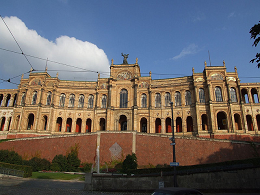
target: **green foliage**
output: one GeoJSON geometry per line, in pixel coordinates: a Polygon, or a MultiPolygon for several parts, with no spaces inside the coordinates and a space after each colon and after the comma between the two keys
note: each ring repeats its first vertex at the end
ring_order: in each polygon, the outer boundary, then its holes
{"type": "Polygon", "coordinates": [[[67,157],[60,154],[61,155],[56,155],[52,161],[51,170],[54,171],[67,171],[67,157]]]}
{"type": "Polygon", "coordinates": [[[135,154],[136,153],[132,153],[132,155],[129,154],[127,155],[125,160],[123,161],[122,168],[123,173],[129,173],[133,170],[137,169],[138,164],[137,163],[137,158],[135,154]]]}
{"type": "Polygon", "coordinates": [[[92,164],[93,163],[84,163],[80,165],[80,171],[83,172],[88,173],[86,172],[91,172],[92,164]]]}
{"type": "Polygon", "coordinates": [[[50,162],[48,160],[39,158],[38,157],[34,157],[28,161],[28,163],[31,167],[32,166],[34,173],[35,171],[50,170],[50,162]]]}
{"type": "Polygon", "coordinates": [[[0,162],[4,162],[12,164],[20,164],[21,166],[22,162],[22,157],[17,153],[13,151],[4,150],[0,150],[0,162]]]}
{"type": "Polygon", "coordinates": [[[81,179],[85,176],[82,175],[76,174],[67,174],[61,173],[45,172],[33,172],[32,174],[32,178],[39,179],[49,179],[66,180],[70,180],[81,179]]]}
{"type": "Polygon", "coordinates": [[[78,157],[78,152],[79,148],[78,144],[75,144],[75,146],[70,148],[70,153],[67,154],[67,171],[74,172],[78,171],[78,169],[80,165],[80,161],[78,157]]]}
{"type": "MultiPolygon", "coordinates": [[[[258,44],[260,40],[260,20],[259,23],[254,25],[250,30],[250,32],[249,32],[251,35],[251,40],[253,37],[254,41],[253,46],[255,46],[255,48],[258,44]]],[[[260,53],[257,53],[255,58],[250,61],[250,62],[254,63],[256,61],[258,64],[258,68],[260,68],[260,53]]]]}
{"type": "Polygon", "coordinates": [[[0,167],[3,167],[11,169],[19,170],[24,171],[24,175],[23,176],[24,178],[31,177],[32,175],[32,167],[30,166],[21,165],[13,164],[8,163],[0,162],[0,167]]]}

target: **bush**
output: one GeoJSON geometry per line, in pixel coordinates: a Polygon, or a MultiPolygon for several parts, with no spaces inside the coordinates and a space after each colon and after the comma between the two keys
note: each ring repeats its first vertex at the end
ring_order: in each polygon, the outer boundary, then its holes
{"type": "Polygon", "coordinates": [[[29,160],[28,165],[29,163],[30,167],[31,165],[34,172],[39,171],[46,170],[50,170],[50,162],[48,160],[39,158],[37,157],[33,157],[33,158],[29,160]]]}
{"type": "Polygon", "coordinates": [[[23,161],[22,162],[22,157],[17,153],[15,151],[1,150],[0,151],[0,162],[4,162],[12,164],[16,164],[21,165],[23,161]]]}
{"type": "Polygon", "coordinates": [[[80,165],[80,171],[87,173],[87,172],[91,172],[92,164],[93,163],[84,163],[80,165]]]}
{"type": "Polygon", "coordinates": [[[77,144],[73,147],[71,147],[70,151],[71,152],[67,154],[67,171],[74,172],[78,171],[79,170],[80,162],[79,158],[78,157],[78,150],[79,148],[77,144]]]}
{"type": "Polygon", "coordinates": [[[132,153],[132,155],[129,154],[127,155],[125,160],[123,161],[122,168],[123,173],[130,173],[132,169],[133,170],[136,170],[138,165],[137,162],[137,158],[135,154],[136,153],[132,153]]]}
{"type": "Polygon", "coordinates": [[[24,178],[29,177],[33,176],[32,175],[32,168],[31,166],[19,165],[7,163],[0,162],[0,167],[3,167],[11,169],[19,170],[24,171],[24,175],[23,176],[24,178]]]}
{"type": "Polygon", "coordinates": [[[53,158],[52,163],[51,170],[54,171],[67,171],[67,157],[60,154],[61,155],[57,155],[53,158]]]}

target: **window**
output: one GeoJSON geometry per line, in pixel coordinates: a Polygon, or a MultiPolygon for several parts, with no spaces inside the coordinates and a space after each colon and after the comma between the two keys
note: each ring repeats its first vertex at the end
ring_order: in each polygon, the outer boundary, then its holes
{"type": "Polygon", "coordinates": [[[128,102],[128,93],[126,89],[122,89],[120,93],[120,108],[127,108],[128,102]]]}
{"type": "Polygon", "coordinates": [[[160,106],[161,108],[161,97],[160,93],[156,93],[155,96],[155,107],[159,108],[160,106]]]}
{"type": "Polygon", "coordinates": [[[185,105],[191,105],[191,92],[190,91],[186,91],[185,96],[185,105]]]}
{"type": "Polygon", "coordinates": [[[252,89],[251,90],[252,99],[253,103],[259,103],[258,94],[256,89],[254,88],[252,89]]]}
{"type": "Polygon", "coordinates": [[[249,101],[247,89],[245,89],[245,88],[241,90],[242,95],[242,99],[244,103],[249,103],[249,101]]]}
{"type": "Polygon", "coordinates": [[[83,108],[84,106],[84,95],[81,94],[79,97],[79,101],[78,106],[79,108],[83,108]]]}
{"type": "Polygon", "coordinates": [[[52,96],[51,98],[52,94],[51,92],[48,92],[47,95],[46,105],[49,105],[47,106],[51,105],[51,100],[52,96]]]}
{"type": "Polygon", "coordinates": [[[231,102],[237,102],[237,99],[236,92],[235,88],[230,88],[230,90],[231,102]]]}
{"type": "Polygon", "coordinates": [[[88,108],[93,108],[94,98],[94,96],[93,95],[89,95],[88,100],[88,108]]]}
{"type": "Polygon", "coordinates": [[[165,104],[166,108],[168,106],[170,106],[171,98],[171,96],[169,92],[166,92],[165,97],[165,104]]]}
{"type": "Polygon", "coordinates": [[[37,91],[34,91],[32,99],[32,105],[35,105],[37,100],[37,91]]]}
{"type": "Polygon", "coordinates": [[[67,107],[74,107],[75,97],[75,95],[73,94],[71,94],[69,100],[69,106],[67,107]]]}
{"type": "Polygon", "coordinates": [[[223,101],[222,96],[221,88],[220,87],[216,87],[215,89],[215,93],[216,101],[218,102],[222,102],[223,101]]]}
{"type": "Polygon", "coordinates": [[[147,98],[146,94],[142,94],[141,97],[141,106],[142,108],[146,108],[147,106],[147,98]]]}
{"type": "Polygon", "coordinates": [[[65,96],[66,98],[65,94],[61,94],[60,99],[60,107],[64,107],[65,103],[65,96]]]}
{"type": "Polygon", "coordinates": [[[24,92],[23,91],[21,101],[21,105],[24,105],[25,103],[25,99],[26,93],[24,92]]]}
{"type": "Polygon", "coordinates": [[[175,106],[181,106],[181,96],[180,92],[177,91],[175,94],[175,106]]]}
{"type": "Polygon", "coordinates": [[[104,95],[102,97],[102,103],[101,101],[102,105],[101,103],[101,108],[106,108],[107,106],[107,97],[108,96],[104,95]]]}
{"type": "Polygon", "coordinates": [[[200,88],[199,91],[199,102],[201,103],[205,103],[205,98],[204,89],[200,88]]]}

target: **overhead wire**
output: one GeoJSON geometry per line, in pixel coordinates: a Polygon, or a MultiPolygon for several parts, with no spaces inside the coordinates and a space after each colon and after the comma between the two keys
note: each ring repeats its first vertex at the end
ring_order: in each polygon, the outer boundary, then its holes
{"type": "Polygon", "coordinates": [[[2,16],[0,15],[1,18],[3,22],[7,28],[14,40],[22,53],[31,67],[34,71],[34,69],[32,65],[24,53],[21,47],[16,39],[10,29],[2,16]]]}

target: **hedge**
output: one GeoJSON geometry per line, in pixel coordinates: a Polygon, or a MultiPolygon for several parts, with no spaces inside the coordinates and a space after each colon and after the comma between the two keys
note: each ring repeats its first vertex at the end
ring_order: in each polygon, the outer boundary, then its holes
{"type": "Polygon", "coordinates": [[[32,175],[32,167],[30,166],[20,165],[12,164],[1,162],[0,163],[0,167],[2,167],[12,169],[24,171],[24,175],[23,176],[24,178],[31,177],[32,175]]]}

